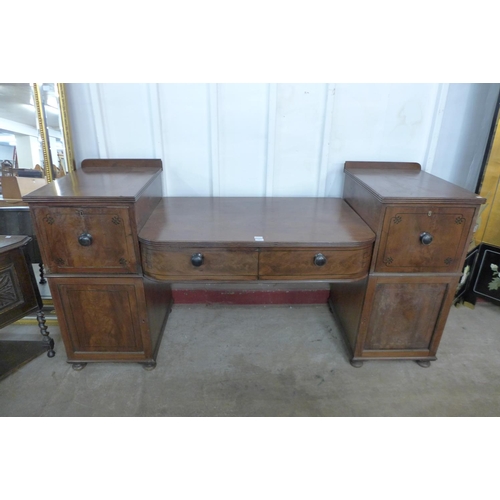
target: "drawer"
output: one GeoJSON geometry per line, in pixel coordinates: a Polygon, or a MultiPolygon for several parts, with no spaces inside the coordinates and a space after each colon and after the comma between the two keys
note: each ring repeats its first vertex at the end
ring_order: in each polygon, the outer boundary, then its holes
{"type": "Polygon", "coordinates": [[[372,246],[367,247],[339,249],[324,248],[298,249],[263,249],[260,254],[259,261],[259,279],[354,279],[361,278],[367,274],[370,263],[372,246]]]}
{"type": "Polygon", "coordinates": [[[128,207],[94,207],[90,208],[68,207],[37,207],[32,209],[38,237],[42,251],[42,257],[44,264],[53,273],[136,273],[138,269],[138,261],[135,248],[136,243],[131,226],[128,207]]]}
{"type": "Polygon", "coordinates": [[[388,207],[385,214],[378,255],[376,259],[375,271],[380,272],[457,272],[461,270],[461,259],[468,241],[468,237],[475,212],[475,207],[412,206],[401,207],[388,207]]]}
{"type": "Polygon", "coordinates": [[[141,245],[142,261],[145,275],[161,280],[246,280],[257,279],[258,265],[258,254],[257,249],[239,250],[216,248],[155,248],[145,245],[141,245]]]}

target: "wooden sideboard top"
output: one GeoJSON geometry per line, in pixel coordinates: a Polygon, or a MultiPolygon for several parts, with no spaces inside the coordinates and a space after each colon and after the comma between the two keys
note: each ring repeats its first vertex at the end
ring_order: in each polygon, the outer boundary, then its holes
{"type": "Polygon", "coordinates": [[[126,202],[137,201],[143,191],[153,182],[162,183],[159,175],[161,171],[161,166],[148,166],[135,168],[127,166],[111,167],[113,166],[91,167],[78,169],[24,196],[23,201],[30,203],[37,202],[60,203],[80,201],[87,203],[98,203],[103,201],[116,203],[121,201],[126,202]]]}
{"type": "Polygon", "coordinates": [[[158,247],[174,245],[179,246],[200,245],[208,247],[259,247],[302,246],[351,247],[366,246],[374,241],[375,235],[356,213],[341,198],[269,198],[223,197],[215,198],[193,197],[168,197],[161,200],[138,235],[142,244],[158,247]]]}
{"type": "Polygon", "coordinates": [[[478,205],[487,201],[474,193],[426,172],[422,171],[418,163],[365,162],[345,162],[345,173],[367,188],[376,198],[385,203],[416,203],[420,204],[433,203],[454,203],[478,205]]]}

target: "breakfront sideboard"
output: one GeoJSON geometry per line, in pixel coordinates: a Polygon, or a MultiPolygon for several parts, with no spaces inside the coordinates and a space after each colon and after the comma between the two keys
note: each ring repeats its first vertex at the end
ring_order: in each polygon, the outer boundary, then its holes
{"type": "Polygon", "coordinates": [[[331,283],[330,306],[343,328],[353,367],[372,359],[412,359],[426,367],[435,356],[454,294],[479,205],[485,200],[467,191],[421,171],[419,164],[347,162],[344,198],[179,198],[162,196],[161,160],[84,160],[82,168],[24,197],[29,203],[68,358],[76,370],[91,361],[139,362],[149,369],[156,365],[156,354],[172,302],[171,285],[176,282],[317,281],[331,283]]]}

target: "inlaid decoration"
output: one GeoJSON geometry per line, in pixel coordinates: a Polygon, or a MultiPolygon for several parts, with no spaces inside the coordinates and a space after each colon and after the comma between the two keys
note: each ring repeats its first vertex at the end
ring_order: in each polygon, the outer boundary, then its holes
{"type": "Polygon", "coordinates": [[[113,224],[117,225],[121,224],[122,220],[119,216],[114,216],[112,219],[113,224]]]}
{"type": "Polygon", "coordinates": [[[402,221],[402,217],[398,215],[394,217],[393,216],[392,221],[394,224],[398,224],[402,221]]]}
{"type": "Polygon", "coordinates": [[[450,257],[449,257],[445,259],[444,262],[446,265],[450,265],[453,261],[454,260],[450,257]]]}
{"type": "Polygon", "coordinates": [[[459,216],[455,219],[455,223],[457,224],[461,224],[467,220],[463,217],[459,216]]]}
{"type": "Polygon", "coordinates": [[[52,225],[55,221],[55,219],[49,215],[47,215],[43,218],[43,222],[44,221],[50,225],[52,225]]]}
{"type": "Polygon", "coordinates": [[[388,257],[386,258],[385,258],[383,262],[384,262],[385,265],[389,265],[393,263],[393,259],[392,257],[388,257]]]}

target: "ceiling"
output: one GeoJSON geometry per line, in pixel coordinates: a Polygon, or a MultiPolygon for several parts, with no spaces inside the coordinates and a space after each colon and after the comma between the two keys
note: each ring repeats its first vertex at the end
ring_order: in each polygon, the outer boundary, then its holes
{"type": "MultiPolygon", "coordinates": [[[[33,91],[30,83],[0,83],[0,118],[37,128],[37,118],[34,104],[33,91]]],[[[48,102],[57,106],[57,86],[54,84],[41,84],[41,92],[44,103],[48,102]]],[[[46,119],[47,127],[57,130],[60,129],[57,108],[50,106],[46,106],[46,119]]],[[[4,128],[0,128],[0,142],[2,142],[2,137],[12,136],[13,132],[4,128]]]]}

